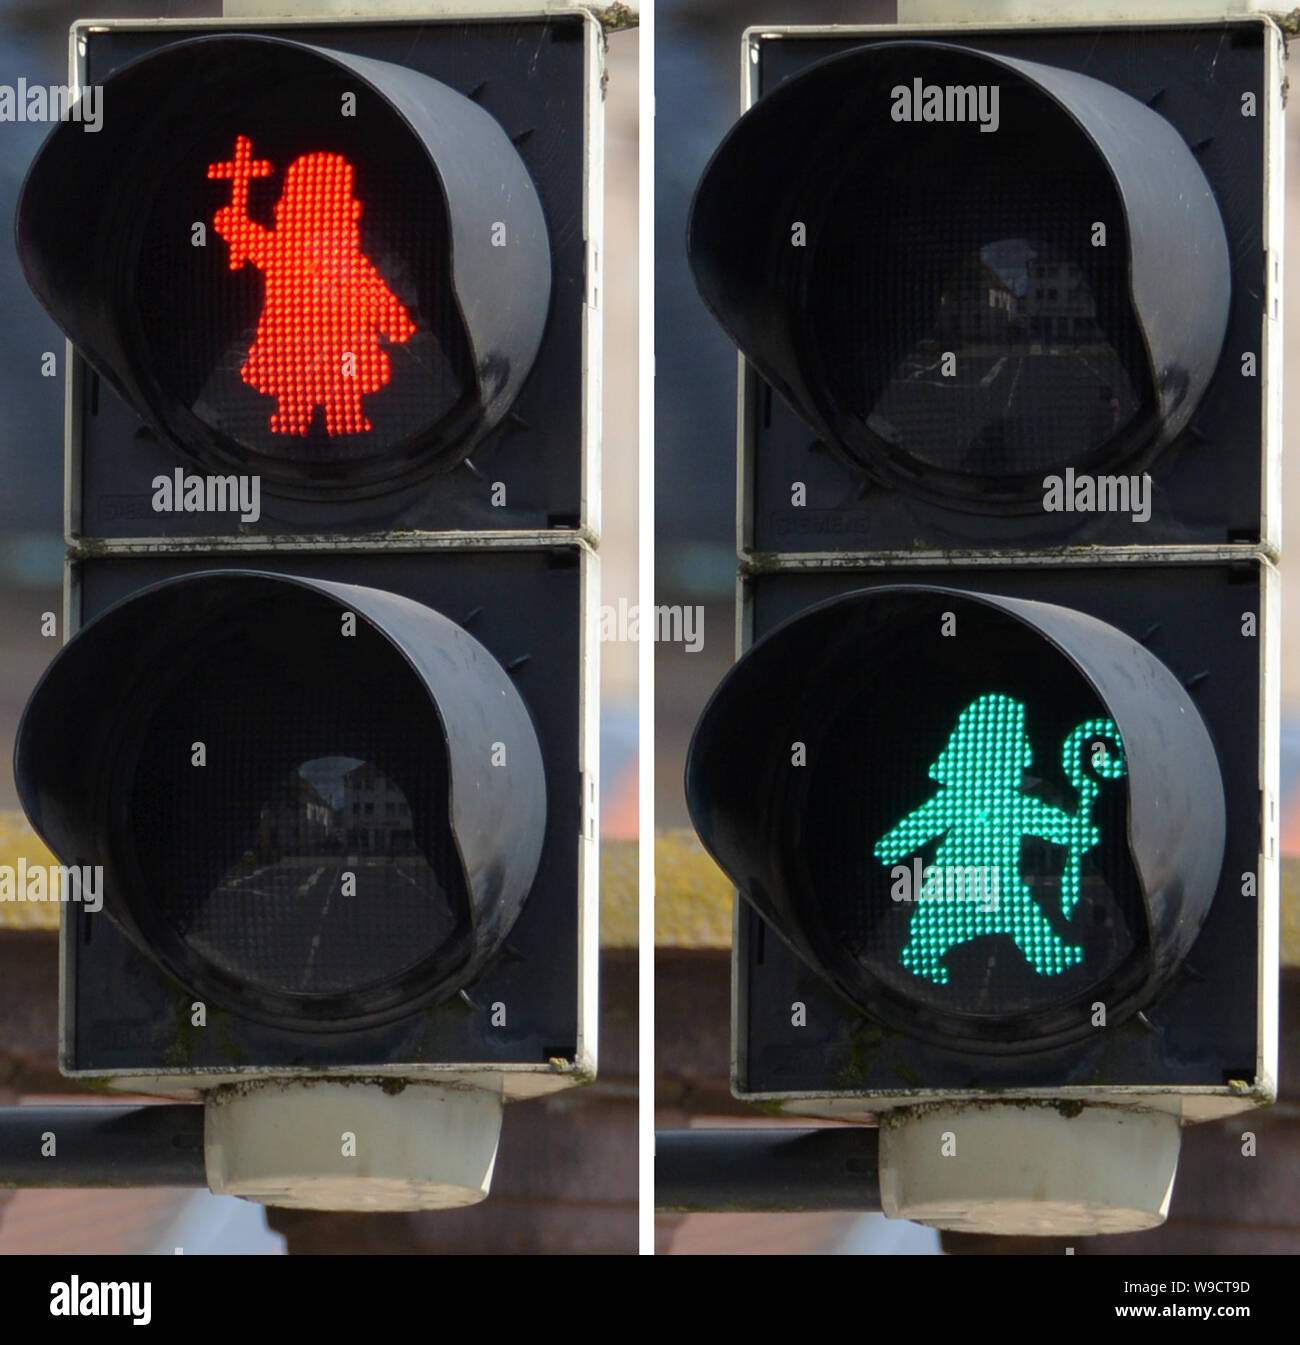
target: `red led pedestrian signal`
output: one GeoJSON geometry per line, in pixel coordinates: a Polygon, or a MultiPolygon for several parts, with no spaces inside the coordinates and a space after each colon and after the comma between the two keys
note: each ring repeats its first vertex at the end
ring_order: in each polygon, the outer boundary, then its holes
{"type": "Polygon", "coordinates": [[[362,409],[362,395],[376,392],[391,381],[391,363],[379,340],[402,344],[417,331],[406,309],[361,250],[358,222],[363,204],[353,196],[353,167],[343,155],[319,152],[302,155],[288,166],[282,194],[274,212],[275,228],[269,230],[248,215],[249,180],[272,175],[271,162],[253,158],[250,138],[239,135],[232,160],[208,165],[207,177],[232,181],[231,202],[216,212],[212,225],[230,247],[230,269],[239,269],[249,260],[264,274],[265,298],[254,341],[240,372],[244,383],[277,401],[268,425],[272,433],[307,436],[316,408],[323,408],[325,433],[330,436],[370,432],[374,427],[362,409]]]}
{"type": "MultiPolygon", "coordinates": [[[[551,238],[537,188],[513,138],[527,145],[541,111],[521,104],[507,126],[461,91],[413,68],[276,38],[228,34],[175,42],[106,69],[106,96],[116,110],[98,135],[73,140],[56,127],[25,183],[18,221],[24,270],[35,291],[92,368],[142,421],[162,472],[173,455],[210,473],[257,475],[268,497],[354,501],[393,495],[460,527],[477,507],[478,477],[452,475],[488,437],[515,452],[512,497],[540,499],[520,474],[523,436],[560,444],[573,441],[551,421],[522,414],[502,426],[524,388],[547,332],[580,362],[580,301],[551,310],[551,238]],[[97,244],[87,249],[62,226],[69,182],[91,204],[84,228],[97,244]]],[[[582,294],[583,249],[565,246],[566,295],[582,294]]],[[[560,506],[534,511],[534,520],[573,515],[560,506]]]]}

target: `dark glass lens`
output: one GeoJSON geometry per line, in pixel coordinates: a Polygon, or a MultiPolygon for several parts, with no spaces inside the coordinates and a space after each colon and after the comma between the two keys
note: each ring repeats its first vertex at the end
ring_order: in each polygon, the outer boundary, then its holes
{"type": "Polygon", "coordinates": [[[126,799],[131,858],[153,900],[134,913],[174,969],[195,984],[269,1012],[324,1019],[364,1016],[424,991],[454,957],[465,928],[467,898],[449,827],[445,745],[428,693],[390,645],[360,620],[353,636],[341,633],[342,611],[332,603],[296,592],[263,600],[217,622],[209,638],[157,697],[142,732],[126,799]]]}
{"type": "Polygon", "coordinates": [[[804,328],[812,352],[808,366],[849,451],[869,464],[908,474],[925,489],[1042,492],[1042,476],[1101,460],[1131,439],[1141,448],[1150,399],[1143,346],[1129,297],[1127,242],[1115,189],[1099,157],[1045,95],[1008,79],[1003,81],[997,130],[987,135],[975,125],[873,123],[857,152],[841,147],[838,173],[819,226],[810,231],[811,263],[804,328]]]}
{"type": "Polygon", "coordinates": [[[403,976],[453,932],[455,922],[436,872],[414,843],[410,803],[371,763],[351,758],[321,758],[303,763],[272,786],[261,808],[255,844],[221,875],[207,869],[186,887],[188,900],[173,915],[174,928],[196,954],[229,975],[277,991],[303,995],[348,993],[363,985],[403,976]],[[266,924],[270,913],[282,930],[268,938],[266,924]]]}

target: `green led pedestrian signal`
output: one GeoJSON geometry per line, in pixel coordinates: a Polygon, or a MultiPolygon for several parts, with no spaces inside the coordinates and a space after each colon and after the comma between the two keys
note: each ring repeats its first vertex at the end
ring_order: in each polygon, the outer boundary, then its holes
{"type": "Polygon", "coordinates": [[[986,935],[1008,935],[1039,975],[1055,977],[1083,960],[1083,947],[1066,942],[1052,927],[1021,872],[1021,839],[1031,836],[1068,849],[1060,884],[1061,915],[1068,920],[1079,899],[1083,856],[1101,841],[1101,831],[1090,818],[1102,779],[1115,779],[1126,773],[1121,744],[1115,721],[1102,717],[1082,722],[1068,735],[1062,749],[1062,768],[1079,796],[1073,814],[1022,791],[1023,776],[1033,763],[1024,703],[1004,694],[982,695],[962,711],[944,749],[928,771],[942,788],[877,842],[873,853],[881,863],[894,865],[939,839],[933,862],[925,867],[900,964],[915,975],[944,986],[950,979],[943,959],[952,947],[986,935]]]}

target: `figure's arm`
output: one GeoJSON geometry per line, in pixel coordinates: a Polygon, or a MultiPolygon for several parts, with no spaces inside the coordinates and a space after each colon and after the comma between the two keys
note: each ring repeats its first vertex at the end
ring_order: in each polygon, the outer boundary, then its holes
{"type": "Polygon", "coordinates": [[[231,206],[226,206],[217,211],[213,221],[213,226],[218,235],[231,245],[232,264],[248,259],[261,269],[265,268],[271,236],[270,232],[244,214],[237,211],[231,206]]]}
{"type": "Polygon", "coordinates": [[[1067,814],[1033,797],[1024,797],[1019,812],[1019,825],[1024,833],[1060,845],[1080,845],[1084,850],[1097,842],[1098,834],[1087,818],[1067,814]]]}
{"type": "Polygon", "coordinates": [[[377,330],[395,344],[405,343],[418,329],[411,319],[407,309],[380,279],[379,283],[383,289],[383,297],[380,308],[380,323],[377,330]]]}
{"type": "Polygon", "coordinates": [[[943,789],[934,797],[905,817],[888,833],[877,842],[873,852],[877,860],[886,864],[893,864],[918,850],[929,841],[949,829],[952,824],[951,805],[943,789]]]}
{"type": "Polygon", "coordinates": [[[350,281],[362,289],[368,306],[374,314],[376,321],[375,330],[377,334],[387,337],[389,341],[399,344],[406,342],[418,329],[410,317],[408,311],[367,259],[360,259],[360,266],[350,281]]]}

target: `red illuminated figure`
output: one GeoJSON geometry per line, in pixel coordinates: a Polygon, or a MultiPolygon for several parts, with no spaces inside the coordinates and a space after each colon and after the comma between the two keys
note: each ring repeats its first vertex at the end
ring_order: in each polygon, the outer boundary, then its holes
{"type": "Polygon", "coordinates": [[[390,382],[390,361],[378,338],[404,344],[418,328],[361,250],[358,220],[363,206],[352,196],[353,167],[342,155],[320,152],[302,155],[289,165],[271,231],[247,216],[249,181],[272,174],[270,161],[253,159],[250,138],[240,135],[231,161],[208,165],[208,178],[232,180],[232,202],[215,213],[214,228],[229,244],[232,271],[251,261],[265,274],[265,301],[252,346],[240,374],[245,383],[278,402],[269,424],[272,433],[307,435],[316,406],[323,407],[326,431],[330,436],[370,431],[373,426],[362,410],[361,398],[390,382]]]}

